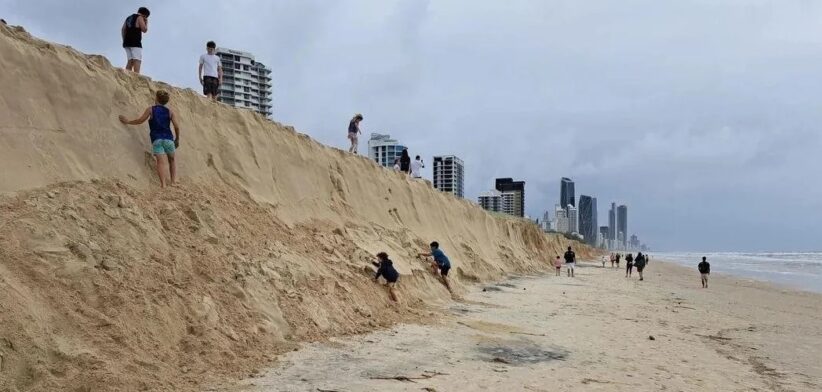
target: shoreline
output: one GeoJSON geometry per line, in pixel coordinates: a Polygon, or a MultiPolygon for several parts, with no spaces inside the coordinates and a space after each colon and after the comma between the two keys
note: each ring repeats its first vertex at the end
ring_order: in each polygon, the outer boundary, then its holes
{"type": "Polygon", "coordinates": [[[729,276],[713,275],[708,289],[701,289],[697,273],[675,263],[655,259],[646,271],[645,281],[624,279],[624,269],[601,268],[599,263],[580,262],[577,277],[531,276],[473,286],[463,301],[444,304],[441,310],[446,316],[438,323],[397,325],[387,330],[305,344],[298,350],[278,358],[278,365],[239,383],[228,383],[206,390],[226,392],[244,391],[389,390],[476,390],[502,388],[513,390],[660,390],[666,388],[689,391],[708,390],[752,390],[807,391],[822,389],[822,373],[816,365],[816,355],[822,348],[821,294],[780,288],[766,282],[748,281],[729,276]]]}

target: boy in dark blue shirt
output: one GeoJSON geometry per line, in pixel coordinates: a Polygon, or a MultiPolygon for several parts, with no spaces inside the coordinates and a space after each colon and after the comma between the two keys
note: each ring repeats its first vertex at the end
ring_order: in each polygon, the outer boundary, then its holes
{"type": "Polygon", "coordinates": [[[153,153],[156,159],[156,168],[160,181],[161,188],[166,186],[167,182],[172,185],[176,180],[176,165],[174,153],[179,146],[180,128],[172,111],[165,106],[168,102],[170,98],[168,92],[162,90],[158,90],[155,97],[155,105],[147,108],[139,118],[133,120],[129,120],[123,115],[119,115],[119,119],[123,124],[134,125],[139,125],[149,119],[150,137],[153,153]],[[166,181],[166,171],[168,171],[170,176],[170,181],[166,181]],[[172,123],[177,137],[171,130],[172,123]],[[165,169],[168,165],[169,169],[165,169]]]}
{"type": "Polygon", "coordinates": [[[381,252],[377,254],[377,262],[372,262],[372,264],[378,268],[374,280],[376,284],[381,276],[387,281],[387,285],[391,299],[396,302],[398,302],[397,296],[395,292],[395,285],[399,278],[399,274],[393,266],[393,263],[385,252],[381,252]]]}
{"type": "Polygon", "coordinates": [[[439,247],[439,243],[435,241],[430,244],[431,253],[420,253],[419,256],[428,257],[433,257],[434,260],[432,266],[434,273],[441,275],[442,280],[449,292],[453,292],[447,277],[451,267],[450,260],[439,247]]]}

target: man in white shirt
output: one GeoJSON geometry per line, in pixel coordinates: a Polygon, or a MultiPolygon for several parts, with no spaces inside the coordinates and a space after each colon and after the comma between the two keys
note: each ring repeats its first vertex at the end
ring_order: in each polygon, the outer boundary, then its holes
{"type": "Polygon", "coordinates": [[[424,168],[424,164],[421,159],[419,155],[417,155],[414,161],[410,164],[411,174],[412,178],[421,178],[421,168],[424,168]]]}
{"type": "Polygon", "coordinates": [[[214,41],[209,41],[207,44],[207,54],[200,55],[198,72],[200,82],[203,87],[203,93],[205,95],[213,100],[217,100],[218,91],[219,87],[222,82],[223,72],[220,59],[215,53],[216,49],[216,45],[214,41]]]}

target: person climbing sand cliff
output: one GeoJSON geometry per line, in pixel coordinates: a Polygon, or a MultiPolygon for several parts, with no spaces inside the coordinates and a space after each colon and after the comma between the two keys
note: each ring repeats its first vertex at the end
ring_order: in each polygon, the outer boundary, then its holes
{"type": "Polygon", "coordinates": [[[433,257],[432,268],[435,274],[439,275],[446,288],[453,294],[453,291],[448,279],[448,273],[451,268],[450,260],[439,247],[439,243],[435,241],[430,244],[430,252],[424,253],[419,253],[419,256],[428,257],[433,257]]]}
{"type": "Polygon", "coordinates": [[[123,124],[132,125],[139,125],[148,120],[150,132],[149,134],[153,152],[156,162],[156,170],[159,177],[161,189],[168,184],[174,184],[176,180],[176,162],[175,153],[180,141],[180,128],[172,110],[165,106],[170,100],[169,93],[163,90],[158,90],[155,96],[155,105],[147,108],[139,118],[131,120],[120,114],[119,119],[123,124]],[[174,132],[170,129],[173,123],[174,132]],[[166,177],[167,170],[170,178],[166,177]]]}
{"type": "Polygon", "coordinates": [[[386,285],[388,289],[390,297],[394,302],[398,302],[398,298],[395,291],[395,287],[399,277],[399,273],[393,266],[393,262],[388,257],[387,253],[383,252],[377,253],[377,261],[372,263],[377,269],[374,279],[375,282],[379,282],[379,278],[382,277],[386,280],[386,285]]]}
{"type": "Polygon", "coordinates": [[[349,151],[351,153],[357,154],[358,144],[358,136],[361,132],[359,125],[363,118],[362,114],[356,113],[349,123],[348,132],[348,139],[350,140],[351,144],[349,151]]]}

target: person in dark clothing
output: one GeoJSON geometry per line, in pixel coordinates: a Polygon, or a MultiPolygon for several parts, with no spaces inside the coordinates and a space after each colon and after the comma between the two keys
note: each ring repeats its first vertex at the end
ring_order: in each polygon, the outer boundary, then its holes
{"type": "Polygon", "coordinates": [[[381,252],[377,254],[377,261],[371,263],[378,268],[373,281],[378,282],[381,276],[387,281],[386,285],[388,288],[390,297],[393,301],[398,302],[397,296],[395,290],[395,286],[399,277],[398,271],[393,267],[393,263],[385,252],[381,252]]]}
{"type": "Polygon", "coordinates": [[[565,262],[567,271],[567,275],[570,277],[574,277],[575,263],[576,263],[575,254],[570,246],[569,246],[566,251],[564,255],[565,262]]]}
{"type": "Polygon", "coordinates": [[[698,265],[698,269],[701,275],[702,287],[704,288],[708,288],[708,279],[710,272],[710,263],[707,262],[706,257],[703,257],[701,262],[698,265]]]}
{"type": "Polygon", "coordinates": [[[435,241],[430,244],[430,253],[419,253],[419,256],[427,257],[431,257],[434,259],[432,266],[434,273],[440,275],[441,278],[448,291],[453,294],[453,292],[448,279],[448,273],[451,268],[450,260],[448,258],[440,248],[438,242],[435,241]]]}
{"type": "Polygon", "coordinates": [[[403,149],[400,159],[400,171],[403,172],[407,174],[410,172],[410,167],[411,161],[410,156],[408,153],[407,149],[403,149]]]}
{"type": "Polygon", "coordinates": [[[619,268],[620,262],[622,255],[619,253],[617,253],[616,256],[616,267],[619,268]]]}
{"type": "Polygon", "coordinates": [[[363,118],[362,114],[356,113],[349,123],[348,132],[348,139],[351,141],[351,145],[348,152],[352,153],[357,154],[358,142],[358,136],[361,132],[359,125],[363,118]]]}
{"type": "Polygon", "coordinates": [[[625,257],[626,263],[626,277],[630,277],[632,274],[633,267],[633,263],[634,259],[631,253],[630,253],[625,257]]]}
{"type": "Polygon", "coordinates": [[[145,7],[140,7],[136,13],[127,17],[121,29],[122,45],[125,50],[127,57],[127,63],[124,69],[140,74],[142,58],[142,34],[147,33],[148,29],[148,18],[151,12],[145,7]]]}
{"type": "Polygon", "coordinates": [[[639,275],[639,280],[642,281],[644,280],[643,275],[643,269],[645,268],[646,264],[646,257],[640,251],[634,261],[634,265],[636,268],[639,275]]]}

